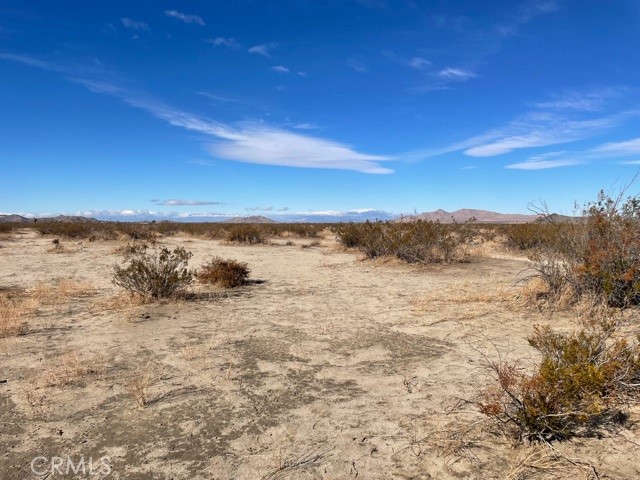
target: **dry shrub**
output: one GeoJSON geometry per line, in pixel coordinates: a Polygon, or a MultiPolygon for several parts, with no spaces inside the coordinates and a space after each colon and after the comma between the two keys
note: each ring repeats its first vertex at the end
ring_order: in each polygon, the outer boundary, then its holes
{"type": "Polygon", "coordinates": [[[41,376],[41,382],[44,387],[63,387],[71,385],[76,385],[89,376],[99,376],[103,374],[105,370],[104,358],[98,356],[94,357],[87,357],[82,355],[75,350],[69,350],[58,357],[48,362],[41,376]]]}
{"type": "Polygon", "coordinates": [[[124,386],[125,390],[129,393],[139,406],[146,407],[152,401],[150,390],[158,381],[158,376],[154,370],[150,367],[144,368],[140,367],[133,372],[129,374],[124,386]]]}
{"type": "Polygon", "coordinates": [[[395,257],[408,263],[449,263],[458,258],[460,254],[459,246],[463,244],[466,238],[463,231],[454,232],[452,228],[439,223],[419,220],[414,222],[399,223],[378,221],[372,222],[343,224],[334,228],[338,241],[345,247],[358,249],[371,259],[382,257],[395,257]]]}
{"type": "Polygon", "coordinates": [[[5,338],[20,335],[26,333],[27,329],[27,324],[24,318],[32,313],[36,307],[35,303],[6,292],[0,292],[0,338],[5,338]]]}
{"type": "Polygon", "coordinates": [[[224,238],[227,242],[251,245],[254,244],[258,244],[267,243],[265,236],[264,228],[249,224],[240,224],[229,227],[226,231],[224,238]]]}
{"type": "Polygon", "coordinates": [[[601,191],[596,202],[587,204],[583,211],[583,217],[578,221],[567,224],[549,226],[556,228],[557,236],[555,243],[539,252],[535,260],[536,276],[542,279],[548,286],[548,298],[552,300],[566,296],[570,291],[574,302],[582,298],[592,299],[595,304],[599,303],[616,308],[625,308],[640,304],[640,199],[636,197],[629,197],[623,202],[621,193],[616,199],[601,191]]]}
{"type": "Polygon", "coordinates": [[[623,421],[625,417],[621,410],[622,406],[640,397],[640,350],[639,341],[631,342],[617,335],[620,325],[605,318],[589,321],[575,332],[570,334],[557,333],[549,327],[536,327],[532,336],[528,340],[530,345],[541,353],[542,359],[531,374],[525,373],[514,363],[503,361],[489,363],[497,378],[497,384],[483,390],[479,404],[481,412],[495,419],[505,432],[519,440],[551,442],[579,435],[596,435],[602,429],[623,421]]]}
{"type": "Polygon", "coordinates": [[[182,247],[177,247],[172,251],[164,247],[159,250],[155,250],[154,254],[147,254],[146,247],[137,250],[133,253],[127,255],[126,259],[130,264],[125,268],[114,264],[113,271],[113,282],[130,293],[135,294],[154,300],[173,297],[181,292],[193,282],[194,272],[188,269],[188,260],[193,255],[182,247]]]}
{"type": "Polygon", "coordinates": [[[214,284],[226,288],[232,288],[240,286],[246,283],[250,272],[248,268],[247,263],[219,257],[214,257],[210,262],[203,265],[198,272],[197,276],[199,281],[203,283],[214,284]]]}

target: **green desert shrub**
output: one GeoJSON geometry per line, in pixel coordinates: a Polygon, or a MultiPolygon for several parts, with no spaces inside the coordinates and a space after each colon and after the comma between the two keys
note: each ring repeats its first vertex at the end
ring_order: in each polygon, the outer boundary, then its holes
{"type": "Polygon", "coordinates": [[[380,257],[393,256],[409,263],[448,263],[454,260],[460,246],[464,241],[464,236],[450,228],[437,222],[419,221],[399,223],[384,221],[345,224],[334,227],[338,241],[347,248],[356,248],[372,259],[380,257]]]}
{"type": "Polygon", "coordinates": [[[246,283],[250,272],[246,263],[230,259],[224,259],[220,257],[214,257],[211,261],[205,264],[198,270],[197,277],[200,282],[217,285],[226,288],[232,288],[240,286],[246,283]]]}
{"type": "Polygon", "coordinates": [[[148,254],[145,246],[134,249],[126,258],[129,263],[125,268],[114,264],[113,271],[113,282],[130,293],[139,295],[152,300],[172,297],[179,293],[193,282],[194,272],[188,269],[188,261],[193,254],[178,246],[172,251],[165,247],[155,250],[153,254],[148,254]]]}
{"type": "Polygon", "coordinates": [[[577,435],[598,434],[599,430],[611,426],[625,416],[621,409],[627,403],[636,402],[640,396],[640,348],[637,341],[629,342],[623,338],[612,339],[617,329],[615,325],[602,319],[571,334],[558,333],[547,327],[537,327],[528,342],[543,355],[532,374],[523,373],[514,363],[502,362],[491,363],[490,367],[496,375],[496,384],[484,390],[479,403],[481,412],[495,419],[505,432],[520,440],[548,442],[565,439],[577,435]]]}

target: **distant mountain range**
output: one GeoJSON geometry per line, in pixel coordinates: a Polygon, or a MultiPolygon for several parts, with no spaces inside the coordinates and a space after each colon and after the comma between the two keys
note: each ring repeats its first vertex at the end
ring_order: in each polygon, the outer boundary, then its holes
{"type": "Polygon", "coordinates": [[[463,223],[469,221],[473,221],[479,223],[525,223],[535,221],[542,217],[542,215],[506,214],[483,210],[473,209],[461,209],[451,212],[440,209],[432,212],[426,212],[416,215],[402,216],[394,221],[408,222],[417,220],[436,221],[443,223],[463,223]]]}
{"type": "Polygon", "coordinates": [[[33,223],[38,220],[55,222],[72,223],[80,223],[97,222],[97,219],[81,216],[76,216],[60,215],[52,217],[37,218],[39,219],[29,218],[15,214],[11,214],[7,215],[0,215],[0,223],[33,223]]]}
{"type": "Polygon", "coordinates": [[[254,224],[273,223],[277,222],[267,217],[261,216],[248,216],[246,217],[234,217],[230,219],[224,221],[224,223],[249,223],[254,224]]]}
{"type": "MultiPolygon", "coordinates": [[[[357,222],[380,220],[384,221],[389,220],[400,222],[408,222],[417,220],[436,221],[443,223],[464,223],[470,220],[479,223],[524,223],[544,220],[544,215],[507,214],[477,209],[462,209],[451,212],[440,209],[435,211],[411,215],[399,215],[380,210],[357,210],[342,212],[310,212],[280,213],[267,216],[238,216],[234,217],[228,214],[195,214],[188,216],[178,216],[156,215],[145,213],[124,216],[120,215],[99,216],[98,219],[75,215],[60,215],[53,217],[38,218],[39,221],[48,221],[81,223],[103,221],[147,222],[152,221],[197,222],[252,223],[324,223],[357,222]]],[[[0,215],[0,223],[33,223],[34,219],[15,214],[0,215]]],[[[552,214],[548,217],[558,223],[570,221],[575,217],[568,217],[556,214],[552,214]]]]}

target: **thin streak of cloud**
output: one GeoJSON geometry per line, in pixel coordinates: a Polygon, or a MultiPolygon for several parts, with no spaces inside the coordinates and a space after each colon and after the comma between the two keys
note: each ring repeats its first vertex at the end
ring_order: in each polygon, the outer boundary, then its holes
{"type": "Polygon", "coordinates": [[[247,50],[247,52],[253,54],[258,54],[270,58],[271,56],[271,51],[277,47],[277,43],[266,43],[264,44],[254,45],[247,50]]]}
{"type": "Polygon", "coordinates": [[[198,15],[189,15],[179,12],[175,10],[165,10],[165,15],[171,17],[176,18],[188,24],[194,24],[202,26],[206,25],[203,19],[198,15]]]}
{"type": "Polygon", "coordinates": [[[601,110],[607,101],[613,98],[619,97],[622,93],[622,88],[607,87],[599,89],[582,92],[571,90],[565,91],[560,95],[556,95],[553,99],[548,101],[535,103],[535,107],[543,109],[566,110],[571,110],[593,112],[601,110]]]}
{"type": "Polygon", "coordinates": [[[593,149],[594,153],[610,155],[616,155],[620,156],[640,154],[640,138],[634,138],[636,139],[618,142],[609,142],[593,149]]]}
{"type": "Polygon", "coordinates": [[[530,22],[537,17],[540,16],[558,11],[560,7],[559,2],[554,0],[541,1],[539,0],[534,0],[528,2],[521,6],[514,16],[507,22],[497,26],[496,30],[499,35],[505,37],[512,36],[518,33],[519,28],[530,22]]]}
{"type": "Polygon", "coordinates": [[[141,31],[150,32],[150,28],[148,24],[144,22],[140,21],[136,21],[130,18],[121,18],[121,22],[123,26],[129,29],[134,30],[139,30],[141,31]]]}
{"type": "Polygon", "coordinates": [[[209,43],[215,46],[223,46],[235,49],[239,49],[242,48],[242,44],[239,43],[235,38],[225,37],[216,37],[212,39],[210,38],[205,40],[206,43],[209,43]]]}
{"type": "Polygon", "coordinates": [[[271,70],[278,73],[289,73],[290,71],[291,70],[287,67],[281,65],[271,66],[271,70]]]}
{"type": "Polygon", "coordinates": [[[428,60],[424,58],[420,57],[413,57],[407,61],[407,65],[412,68],[418,70],[423,70],[428,67],[432,65],[432,63],[428,60]]]}
{"type": "Polygon", "coordinates": [[[157,205],[168,206],[205,206],[222,205],[226,205],[225,203],[217,201],[205,201],[195,200],[173,199],[169,199],[162,201],[158,201],[153,202],[157,205]]]}
{"type": "Polygon", "coordinates": [[[474,72],[466,69],[447,67],[437,72],[436,76],[442,79],[448,80],[459,81],[464,81],[468,80],[477,76],[474,72]]]}

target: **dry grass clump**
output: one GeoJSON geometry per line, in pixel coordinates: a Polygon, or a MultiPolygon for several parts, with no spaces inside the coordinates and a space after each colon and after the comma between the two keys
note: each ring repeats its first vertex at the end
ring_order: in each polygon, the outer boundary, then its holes
{"type": "Polygon", "coordinates": [[[98,356],[94,357],[87,357],[81,354],[76,350],[69,350],[58,357],[48,362],[41,376],[40,381],[44,387],[63,387],[71,385],[77,385],[83,380],[90,376],[94,377],[102,375],[105,370],[105,362],[103,358],[98,356]]]}
{"type": "Polygon", "coordinates": [[[217,285],[226,288],[232,288],[240,286],[246,283],[250,272],[246,263],[230,259],[224,259],[220,257],[214,257],[211,261],[205,264],[198,270],[197,277],[200,282],[204,283],[217,285]]]}
{"type": "Polygon", "coordinates": [[[5,338],[20,335],[26,333],[27,329],[26,317],[32,313],[36,308],[35,302],[28,300],[30,299],[21,298],[8,292],[0,292],[0,338],[5,338]]]}
{"type": "Polygon", "coordinates": [[[150,390],[158,381],[158,376],[154,369],[147,367],[140,367],[129,374],[124,385],[125,390],[129,393],[136,403],[141,407],[145,407],[150,404],[152,400],[150,390]]]}
{"type": "Polygon", "coordinates": [[[408,263],[449,263],[460,258],[461,254],[459,247],[465,242],[466,238],[462,230],[457,231],[440,223],[420,220],[415,222],[397,223],[386,221],[344,224],[334,228],[338,241],[345,247],[358,249],[371,259],[382,257],[395,257],[408,263]]]}
{"type": "Polygon", "coordinates": [[[69,299],[89,296],[95,293],[95,289],[90,284],[69,279],[60,279],[54,283],[38,282],[30,292],[33,299],[38,305],[58,305],[66,303],[71,300],[69,299]]]}
{"type": "Polygon", "coordinates": [[[548,442],[565,439],[578,435],[596,435],[602,430],[624,421],[626,417],[622,410],[624,406],[640,400],[640,337],[633,342],[619,335],[621,324],[605,318],[588,321],[578,330],[569,334],[557,333],[549,327],[536,327],[528,342],[543,356],[532,373],[524,373],[515,363],[506,361],[490,362],[490,367],[497,377],[496,384],[484,390],[479,403],[481,412],[495,420],[505,433],[521,441],[537,441],[548,442]]]}
{"type": "Polygon", "coordinates": [[[245,224],[240,224],[229,227],[228,228],[225,233],[224,238],[227,242],[234,243],[245,244],[249,245],[267,243],[264,228],[258,227],[257,225],[245,224]]]}
{"type": "Polygon", "coordinates": [[[194,272],[188,269],[188,260],[193,255],[182,247],[177,247],[172,251],[164,247],[149,255],[145,247],[137,249],[134,253],[128,254],[126,258],[129,262],[128,266],[124,268],[115,264],[113,268],[113,283],[129,292],[153,300],[174,297],[182,291],[193,282],[194,272]]]}

